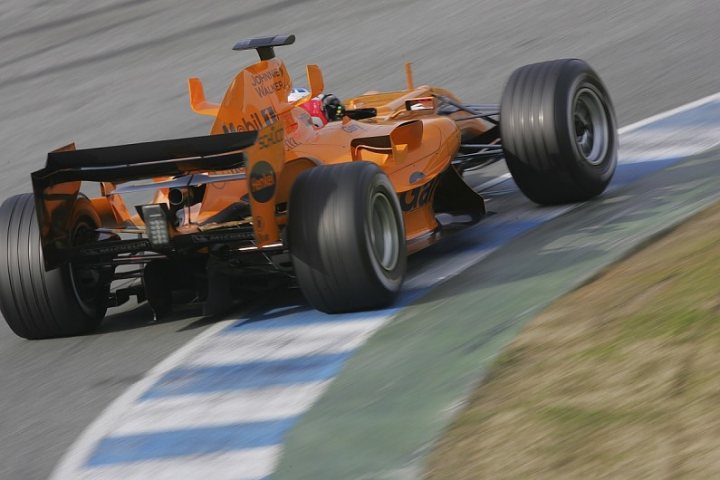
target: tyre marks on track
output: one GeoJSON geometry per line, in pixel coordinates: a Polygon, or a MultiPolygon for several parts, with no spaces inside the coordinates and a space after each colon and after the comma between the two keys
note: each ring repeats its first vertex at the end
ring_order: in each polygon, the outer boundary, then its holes
{"type": "MultiPolygon", "coordinates": [[[[296,293],[295,298],[240,319],[224,321],[209,328],[152,370],[148,375],[118,398],[83,434],[61,462],[52,477],[56,479],[208,478],[263,479],[271,475],[280,455],[283,438],[307,409],[318,399],[352,353],[399,311],[438,283],[477,262],[513,238],[575,207],[539,208],[522,199],[510,178],[503,175],[480,186],[487,198],[489,209],[498,212],[472,228],[460,233],[420,254],[411,264],[410,274],[397,306],[385,310],[332,316],[308,309],[296,293]]],[[[720,93],[620,129],[621,140],[620,164],[608,193],[686,157],[720,144],[720,93]]]]}

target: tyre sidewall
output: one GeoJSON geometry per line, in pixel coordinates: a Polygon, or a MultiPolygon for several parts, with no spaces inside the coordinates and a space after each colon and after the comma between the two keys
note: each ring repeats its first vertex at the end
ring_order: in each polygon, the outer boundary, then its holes
{"type": "Polygon", "coordinates": [[[555,95],[558,143],[560,147],[561,155],[565,169],[583,189],[602,191],[610,180],[616,169],[618,140],[615,114],[610,98],[604,85],[595,72],[586,63],[579,61],[565,63],[558,82],[555,95]],[[600,163],[594,165],[586,161],[574,137],[575,128],[574,123],[574,108],[577,97],[584,88],[590,90],[600,99],[608,125],[608,138],[606,152],[600,163]],[[571,154],[562,154],[566,152],[571,154]]]}
{"type": "Polygon", "coordinates": [[[382,284],[383,288],[389,291],[398,291],[402,282],[406,266],[406,246],[403,219],[398,199],[388,178],[379,168],[375,168],[371,178],[366,184],[364,201],[356,203],[359,208],[356,217],[358,223],[358,232],[363,232],[362,237],[365,241],[363,247],[364,252],[363,261],[368,274],[382,284]],[[370,232],[370,224],[372,216],[372,200],[377,193],[384,195],[388,200],[393,209],[396,226],[398,247],[399,245],[398,259],[393,269],[389,270],[384,269],[376,257],[371,243],[370,232]]]}

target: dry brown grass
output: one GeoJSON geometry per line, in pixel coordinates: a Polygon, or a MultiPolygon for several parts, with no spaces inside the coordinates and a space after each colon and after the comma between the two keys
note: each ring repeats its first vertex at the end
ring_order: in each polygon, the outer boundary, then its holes
{"type": "Polygon", "coordinates": [[[487,381],[475,392],[466,411],[462,413],[430,457],[427,479],[593,479],[597,478],[632,479],[720,478],[720,206],[715,206],[692,219],[674,232],[603,274],[598,280],[559,300],[528,326],[499,359],[487,381]]]}

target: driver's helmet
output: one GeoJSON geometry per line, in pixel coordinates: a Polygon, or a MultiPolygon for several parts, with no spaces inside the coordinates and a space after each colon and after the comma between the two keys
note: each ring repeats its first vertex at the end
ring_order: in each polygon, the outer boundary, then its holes
{"type": "MultiPolygon", "coordinates": [[[[309,113],[313,124],[316,128],[320,128],[329,122],[325,114],[323,101],[319,98],[311,98],[298,106],[309,113]]],[[[288,96],[288,102],[293,103],[309,96],[311,93],[307,88],[293,88],[288,96]]]]}

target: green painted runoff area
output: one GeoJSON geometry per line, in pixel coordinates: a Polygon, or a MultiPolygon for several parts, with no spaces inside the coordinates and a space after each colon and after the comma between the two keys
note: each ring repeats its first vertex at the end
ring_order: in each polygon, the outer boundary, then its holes
{"type": "Polygon", "coordinates": [[[480,382],[502,349],[512,340],[525,323],[555,299],[595,277],[605,267],[631,253],[657,236],[720,198],[720,155],[714,151],[682,162],[626,186],[605,197],[587,203],[515,239],[475,265],[438,286],[393,319],[356,352],[322,398],[301,419],[285,440],[285,449],[273,479],[412,479],[421,478],[427,454],[480,382]]]}

